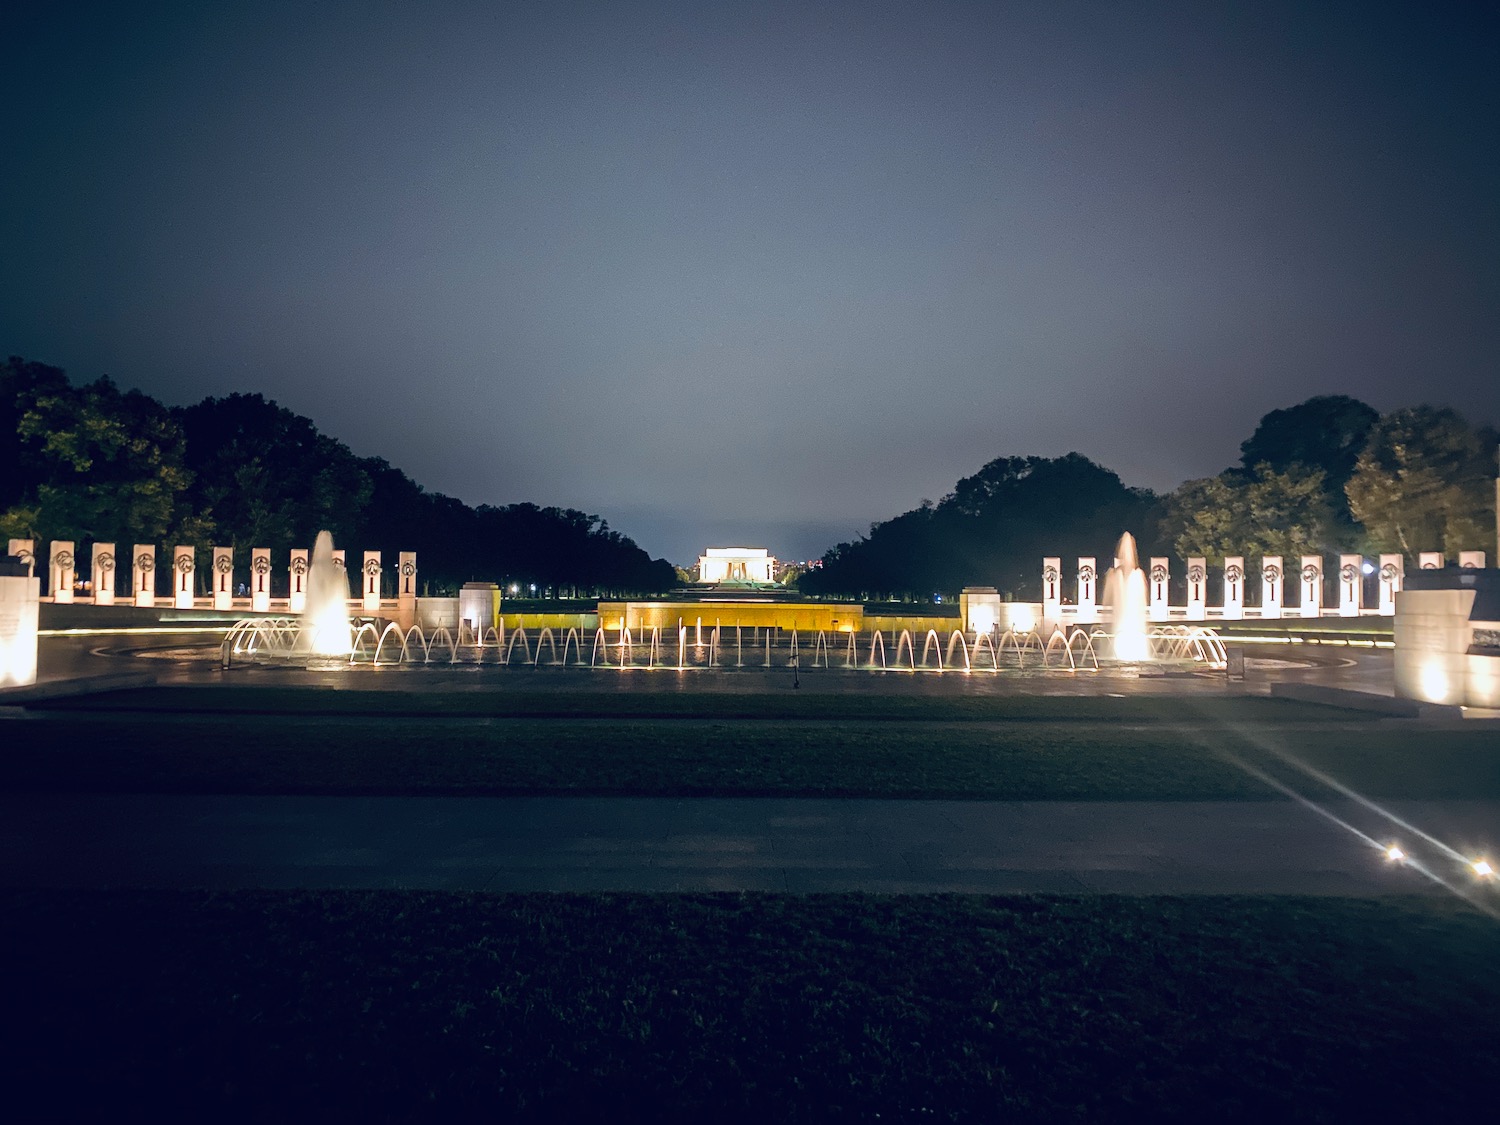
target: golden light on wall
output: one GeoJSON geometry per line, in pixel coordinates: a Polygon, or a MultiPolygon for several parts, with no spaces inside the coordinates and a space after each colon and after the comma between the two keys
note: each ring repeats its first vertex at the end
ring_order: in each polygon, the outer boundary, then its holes
{"type": "Polygon", "coordinates": [[[1037,626],[1037,617],[1030,605],[1023,603],[1011,603],[1008,607],[1008,626],[1012,631],[1024,633],[1034,631],[1037,626]]]}

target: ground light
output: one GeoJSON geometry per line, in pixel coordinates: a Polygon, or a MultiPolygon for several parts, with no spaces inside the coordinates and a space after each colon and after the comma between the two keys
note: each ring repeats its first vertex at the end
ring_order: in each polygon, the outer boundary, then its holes
{"type": "MultiPolygon", "coordinates": [[[[1218,756],[1267,784],[1381,852],[1388,862],[1411,868],[1499,921],[1500,911],[1473,896],[1472,891],[1450,882],[1419,859],[1407,856],[1398,844],[1379,842],[1317,802],[1223,747],[1216,747],[1218,756]]],[[[1483,858],[1471,859],[1374,802],[1304,762],[1260,740],[1260,746],[1282,761],[1433,845],[1452,860],[1469,868],[1480,880],[1490,880],[1495,874],[1490,862],[1483,858]]]]}

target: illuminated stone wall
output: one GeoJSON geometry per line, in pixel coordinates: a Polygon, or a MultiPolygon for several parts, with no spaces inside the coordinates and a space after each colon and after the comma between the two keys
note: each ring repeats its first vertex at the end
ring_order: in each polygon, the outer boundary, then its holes
{"type": "Polygon", "coordinates": [[[461,588],[458,600],[460,621],[475,629],[483,630],[497,627],[501,602],[501,592],[498,584],[483,582],[468,582],[461,588]]]}
{"type": "Polygon", "coordinates": [[[572,628],[591,636],[599,626],[599,616],[595,613],[543,613],[501,612],[500,620],[508,634],[522,628],[533,635],[544,629],[551,629],[555,633],[564,634],[572,628]]]}
{"type": "MultiPolygon", "coordinates": [[[[908,631],[917,637],[923,637],[928,631],[935,631],[943,638],[947,638],[952,631],[961,627],[961,619],[948,617],[881,615],[866,613],[863,619],[863,630],[869,632],[877,630],[898,636],[903,631],[908,631]]],[[[1010,607],[1035,606],[1038,603],[1006,603],[1010,607]]],[[[1002,630],[1008,626],[1002,625],[1002,630]]]]}
{"type": "Polygon", "coordinates": [[[1395,694],[1424,702],[1493,708],[1500,707],[1500,620],[1489,620],[1500,615],[1495,608],[1500,582],[1495,582],[1495,571],[1468,574],[1474,584],[1441,589],[1406,589],[1396,594],[1395,639],[1395,694]],[[1497,589],[1485,590],[1493,581],[1497,589]]]}
{"type": "Polygon", "coordinates": [[[5,569],[0,571],[0,687],[26,686],[35,683],[37,667],[38,626],[40,578],[26,575],[27,563],[5,563],[5,569]]]}
{"type": "Polygon", "coordinates": [[[965,631],[987,633],[991,632],[1003,619],[1001,599],[996,587],[966,587],[960,594],[960,614],[965,631]]]}
{"type": "Polygon", "coordinates": [[[735,627],[779,627],[785,629],[836,631],[860,631],[865,628],[863,606],[851,603],[737,602],[733,601],[655,602],[638,601],[619,602],[600,601],[598,608],[598,619],[602,627],[612,631],[620,628],[623,619],[632,630],[657,628],[675,630],[679,623],[693,629],[701,619],[703,630],[711,630],[716,624],[726,629],[735,627]]]}
{"type": "Polygon", "coordinates": [[[1466,657],[1471,635],[1470,613],[1475,599],[1474,590],[1437,590],[1403,591],[1396,597],[1395,640],[1395,682],[1397,696],[1434,703],[1462,704],[1466,697],[1466,657]]]}

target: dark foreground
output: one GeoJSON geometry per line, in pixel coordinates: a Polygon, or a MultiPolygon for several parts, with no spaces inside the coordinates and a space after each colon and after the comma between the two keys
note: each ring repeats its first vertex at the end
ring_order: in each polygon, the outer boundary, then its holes
{"type": "Polygon", "coordinates": [[[476,895],[411,892],[124,892],[0,891],[0,951],[9,1046],[0,1056],[7,1102],[26,1120],[732,1120],[736,1121],[1429,1120],[1489,1104],[1500,1058],[1500,931],[1492,920],[1447,900],[1332,901],[1291,898],[1027,898],[807,896],[476,895]]]}

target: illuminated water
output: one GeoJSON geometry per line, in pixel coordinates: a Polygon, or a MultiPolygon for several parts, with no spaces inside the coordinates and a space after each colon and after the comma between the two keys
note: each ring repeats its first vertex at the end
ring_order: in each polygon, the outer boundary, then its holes
{"type": "Polygon", "coordinates": [[[319,532],[313,549],[309,571],[306,604],[296,650],[321,656],[347,656],[353,650],[348,605],[349,590],[346,572],[334,559],[332,535],[325,530],[319,532]]]}
{"type": "Polygon", "coordinates": [[[1127,662],[1147,661],[1152,658],[1147,625],[1147,591],[1145,575],[1138,565],[1136,546],[1133,536],[1128,532],[1122,535],[1116,550],[1116,563],[1105,576],[1104,601],[1110,612],[1114,659],[1127,662]]]}

